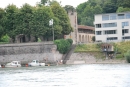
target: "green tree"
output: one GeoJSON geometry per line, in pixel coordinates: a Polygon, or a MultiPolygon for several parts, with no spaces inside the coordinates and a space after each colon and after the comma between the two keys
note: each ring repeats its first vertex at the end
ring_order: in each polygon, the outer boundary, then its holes
{"type": "Polygon", "coordinates": [[[123,12],[130,11],[130,8],[128,8],[118,7],[117,11],[115,12],[123,12]]]}
{"type": "Polygon", "coordinates": [[[130,0],[117,0],[117,6],[120,7],[126,8],[130,8],[130,0]]]}
{"type": "Polygon", "coordinates": [[[28,4],[24,4],[20,9],[19,13],[17,15],[17,30],[16,30],[19,34],[23,34],[28,36],[29,38],[31,34],[32,36],[31,32],[32,34],[31,30],[32,32],[32,27],[35,27],[32,25],[34,13],[34,7],[33,7],[28,4]]]}
{"type": "Polygon", "coordinates": [[[63,7],[61,7],[59,3],[55,1],[56,2],[52,2],[51,4],[51,8],[55,17],[59,19],[59,25],[61,25],[62,29],[62,34],[65,35],[63,34],[68,34],[73,31],[71,26],[70,23],[69,18],[67,14],[67,13],[63,7]]]}
{"type": "Polygon", "coordinates": [[[16,23],[16,13],[18,12],[18,8],[16,6],[12,4],[13,5],[8,5],[5,9],[6,14],[5,27],[7,35],[9,35],[9,38],[10,36],[13,40],[15,38],[16,34],[15,35],[16,23]]]}
{"type": "Polygon", "coordinates": [[[115,13],[117,9],[117,7],[113,2],[112,4],[109,0],[108,2],[105,2],[103,8],[103,13],[115,13]]]}
{"type": "Polygon", "coordinates": [[[51,0],[41,0],[41,4],[45,5],[46,3],[50,1],[51,0]]]}
{"type": "Polygon", "coordinates": [[[44,36],[47,32],[51,32],[49,30],[49,21],[52,17],[53,19],[53,14],[50,8],[45,6],[40,7],[36,8],[35,12],[34,10],[33,21],[31,23],[32,28],[31,35],[34,36],[39,37],[40,36],[44,36]]]}
{"type": "Polygon", "coordinates": [[[0,8],[0,40],[2,36],[6,34],[5,25],[5,16],[6,18],[4,9],[0,8]]]}
{"type": "Polygon", "coordinates": [[[68,11],[72,11],[73,12],[77,10],[72,6],[70,5],[65,5],[64,9],[65,9],[68,14],[68,11]]]}

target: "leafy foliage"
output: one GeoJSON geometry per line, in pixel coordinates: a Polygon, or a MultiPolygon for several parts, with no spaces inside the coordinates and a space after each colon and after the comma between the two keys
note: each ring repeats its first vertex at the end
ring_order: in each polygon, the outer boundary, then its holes
{"type": "Polygon", "coordinates": [[[44,37],[45,40],[49,40],[47,39],[53,36],[52,31],[54,29],[55,37],[55,38],[59,36],[63,36],[64,34],[68,34],[72,31],[72,27],[71,27],[68,15],[64,8],[62,7],[61,6],[57,1],[53,0],[52,1],[48,0],[41,0],[41,3],[38,3],[36,7],[30,5],[26,3],[20,8],[18,8],[14,5],[13,4],[9,5],[4,9],[0,8],[0,38],[5,35],[7,34],[11,38],[14,40],[17,35],[22,34],[28,37],[29,41],[31,36],[35,37],[37,39],[39,37],[44,37]],[[53,20],[53,26],[50,26],[49,27],[49,22],[52,18],[53,20]],[[47,3],[48,3],[48,5],[44,5],[47,3]],[[53,27],[53,29],[51,28],[53,27]]]}
{"type": "Polygon", "coordinates": [[[57,45],[57,49],[60,53],[64,54],[67,53],[70,48],[70,46],[73,44],[69,44],[71,43],[67,40],[62,39],[58,40],[56,40],[53,42],[57,45]]]}
{"type": "Polygon", "coordinates": [[[125,41],[127,42],[123,42],[115,43],[113,44],[114,48],[114,51],[117,53],[116,58],[120,58],[124,59],[125,54],[130,48],[129,43],[130,45],[130,41],[125,41]]]}
{"type": "Polygon", "coordinates": [[[76,9],[78,14],[78,24],[92,26],[94,26],[93,22],[94,20],[94,15],[96,14],[109,13],[122,12],[126,11],[130,11],[130,0],[89,0],[86,2],[82,3],[78,5],[76,9]]]}
{"type": "Polygon", "coordinates": [[[72,30],[72,28],[70,24],[69,18],[67,14],[67,13],[64,8],[59,5],[59,3],[55,2],[53,4],[52,2],[51,8],[53,12],[55,17],[57,17],[60,21],[59,20],[59,25],[61,25],[62,31],[63,36],[64,34],[68,35],[72,30]]]}
{"type": "Polygon", "coordinates": [[[71,45],[73,42],[73,40],[71,39],[66,39],[71,45]]]}
{"type": "Polygon", "coordinates": [[[4,9],[0,8],[0,38],[6,33],[4,29],[5,25],[5,16],[6,18],[5,13],[4,9]]]}
{"type": "Polygon", "coordinates": [[[18,12],[18,8],[16,6],[12,4],[13,5],[8,5],[5,9],[6,14],[5,25],[5,29],[6,33],[10,36],[8,37],[14,38],[16,34],[15,32],[16,26],[17,25],[16,22],[16,13],[18,12]]]}
{"type": "Polygon", "coordinates": [[[128,63],[130,63],[130,51],[129,49],[125,55],[125,57],[128,63]]]}
{"type": "Polygon", "coordinates": [[[3,42],[9,42],[10,37],[6,34],[6,35],[1,38],[0,41],[3,42]]]}
{"type": "Polygon", "coordinates": [[[92,39],[92,41],[95,41],[95,36],[93,36],[92,39]]]}

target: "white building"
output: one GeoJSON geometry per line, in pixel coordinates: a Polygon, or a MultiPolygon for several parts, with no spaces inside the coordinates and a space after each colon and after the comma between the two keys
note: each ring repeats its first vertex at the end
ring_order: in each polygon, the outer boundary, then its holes
{"type": "Polygon", "coordinates": [[[116,13],[102,14],[96,14],[95,17],[95,23],[94,21],[95,27],[95,35],[96,41],[109,42],[109,41],[112,42],[117,41],[130,40],[130,12],[124,12],[120,13],[116,13]]]}

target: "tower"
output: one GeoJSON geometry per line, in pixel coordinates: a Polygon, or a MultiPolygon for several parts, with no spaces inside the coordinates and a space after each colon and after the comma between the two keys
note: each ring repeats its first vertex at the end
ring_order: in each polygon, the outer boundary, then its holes
{"type": "Polygon", "coordinates": [[[69,10],[68,13],[69,18],[71,26],[73,29],[73,33],[72,31],[69,35],[65,35],[65,39],[68,39],[69,38],[73,40],[73,44],[77,44],[78,42],[78,31],[77,18],[77,12],[75,11],[69,10]]]}

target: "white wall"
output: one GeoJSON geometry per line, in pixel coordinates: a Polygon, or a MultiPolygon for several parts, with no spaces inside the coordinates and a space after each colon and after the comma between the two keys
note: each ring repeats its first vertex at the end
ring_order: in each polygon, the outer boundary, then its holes
{"type": "Polygon", "coordinates": [[[107,36],[108,37],[118,37],[118,41],[122,41],[122,29],[129,29],[129,33],[128,33],[123,36],[130,36],[130,19],[123,19],[109,20],[102,21],[102,15],[104,14],[98,14],[100,15],[95,15],[95,22],[94,20],[95,28],[95,32],[96,42],[98,40],[102,40],[103,42],[106,41],[107,36]],[[115,22],[117,23],[117,27],[112,27],[104,28],[100,27],[102,28],[96,28],[96,24],[110,23],[112,23],[115,22]],[[110,34],[106,35],[104,34],[100,35],[96,35],[96,31],[102,31],[102,34],[104,30],[117,30],[117,34],[110,34]],[[126,27],[122,28],[122,22],[127,22],[128,21],[129,22],[129,26],[124,26],[126,27]]]}

